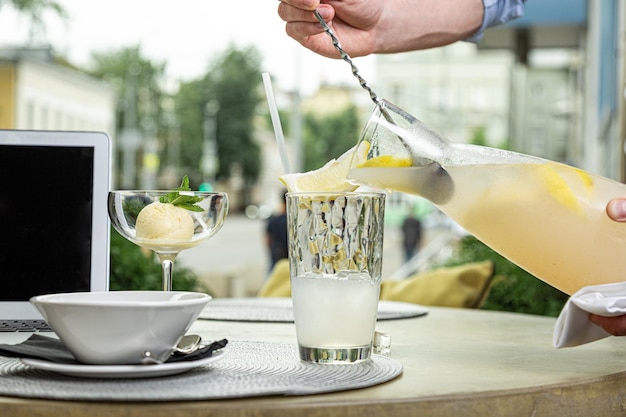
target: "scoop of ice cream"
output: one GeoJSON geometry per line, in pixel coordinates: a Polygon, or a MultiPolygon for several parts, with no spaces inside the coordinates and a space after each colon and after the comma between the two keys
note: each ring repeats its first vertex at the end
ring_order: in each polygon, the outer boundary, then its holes
{"type": "Polygon", "coordinates": [[[188,241],[192,239],[194,231],[194,221],[188,212],[184,209],[180,208],[168,203],[154,202],[143,208],[138,215],[136,223],[136,237],[139,239],[164,240],[188,241]]]}

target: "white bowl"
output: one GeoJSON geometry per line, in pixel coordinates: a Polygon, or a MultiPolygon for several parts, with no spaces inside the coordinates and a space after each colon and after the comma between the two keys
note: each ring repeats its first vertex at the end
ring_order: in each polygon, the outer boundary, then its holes
{"type": "Polygon", "coordinates": [[[147,350],[154,357],[164,357],[187,331],[211,298],[207,294],[191,292],[134,291],[113,291],[109,292],[84,292],[42,295],[33,297],[29,300],[41,313],[59,338],[80,362],[88,364],[140,364],[144,354],[147,350]]]}

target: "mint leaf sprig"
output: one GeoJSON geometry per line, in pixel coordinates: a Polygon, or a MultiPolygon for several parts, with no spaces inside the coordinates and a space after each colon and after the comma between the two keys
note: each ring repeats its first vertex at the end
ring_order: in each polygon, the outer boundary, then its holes
{"type": "Polygon", "coordinates": [[[181,195],[179,191],[192,191],[189,185],[189,180],[187,175],[185,175],[180,186],[173,191],[168,193],[165,195],[160,197],[159,201],[162,203],[168,203],[181,208],[191,211],[196,212],[201,212],[205,209],[195,203],[202,201],[202,197],[198,197],[186,195],[181,195]]]}

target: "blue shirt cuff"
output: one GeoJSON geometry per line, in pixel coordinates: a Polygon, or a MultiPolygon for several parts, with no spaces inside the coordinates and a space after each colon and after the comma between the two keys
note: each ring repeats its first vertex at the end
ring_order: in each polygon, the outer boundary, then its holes
{"type": "Polygon", "coordinates": [[[473,35],[465,40],[471,42],[478,42],[483,36],[486,29],[490,27],[501,25],[524,15],[524,0],[483,0],[484,6],[484,14],[481,26],[473,35]]]}

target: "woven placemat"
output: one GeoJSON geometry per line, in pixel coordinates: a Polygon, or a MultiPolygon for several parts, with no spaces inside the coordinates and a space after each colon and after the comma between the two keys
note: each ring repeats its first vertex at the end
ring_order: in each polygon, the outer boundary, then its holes
{"type": "Polygon", "coordinates": [[[371,361],[349,365],[320,365],[305,363],[299,360],[296,345],[289,344],[231,341],[225,349],[224,359],[206,366],[195,368],[183,374],[173,376],[138,379],[90,379],[65,376],[51,372],[34,369],[22,364],[18,359],[0,357],[0,395],[31,398],[90,401],[167,401],[224,399],[275,395],[296,396],[357,389],[384,383],[402,374],[402,363],[388,357],[374,354],[371,361]]]}
{"type": "MultiPolygon", "coordinates": [[[[209,320],[232,321],[275,322],[294,322],[292,302],[291,298],[223,298],[210,301],[198,318],[209,320]]],[[[379,301],[377,320],[386,320],[416,317],[425,315],[429,312],[426,307],[411,303],[388,301],[379,301]]]]}

